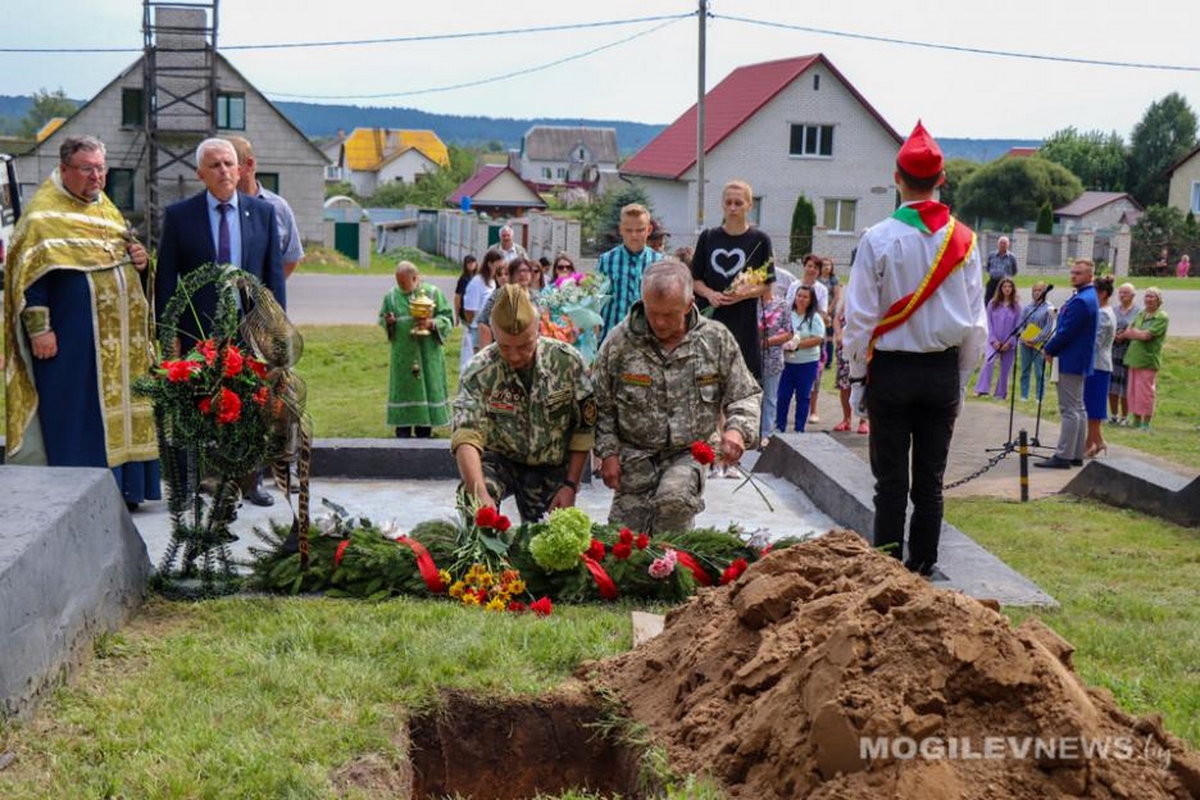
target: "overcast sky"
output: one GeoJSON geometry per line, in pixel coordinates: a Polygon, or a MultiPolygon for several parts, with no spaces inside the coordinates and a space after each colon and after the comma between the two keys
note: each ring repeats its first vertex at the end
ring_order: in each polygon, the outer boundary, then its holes
{"type": "MultiPolygon", "coordinates": [[[[817,3],[788,0],[713,0],[708,31],[708,88],[741,64],[822,52],[895,128],[905,133],[919,116],[936,136],[1040,139],[1062,128],[1115,130],[1126,138],[1149,104],[1174,90],[1182,93],[1194,109],[1200,106],[1200,38],[1195,0],[1153,0],[1109,4],[1086,0],[978,0],[974,2],[851,0],[817,3]],[[1080,59],[1188,67],[1176,71],[1062,63],[935,49],[746,23],[722,15],[879,38],[1080,59]]],[[[681,20],[484,38],[306,49],[223,51],[233,64],[272,99],[412,107],[433,112],[526,118],[563,116],[669,123],[696,100],[697,26],[695,15],[681,20]],[[486,79],[571,57],[640,34],[644,35],[567,63],[471,88],[416,94],[404,93],[486,79]]],[[[694,13],[697,3],[671,0],[610,0],[601,4],[536,0],[408,2],[392,0],[221,0],[219,46],[433,35],[694,13]]],[[[142,47],[140,0],[40,0],[4,0],[6,21],[0,28],[0,48],[54,47],[59,48],[142,47]]],[[[138,54],[56,54],[0,53],[0,94],[29,94],[40,88],[62,89],[72,98],[89,99],[138,54]]]]}

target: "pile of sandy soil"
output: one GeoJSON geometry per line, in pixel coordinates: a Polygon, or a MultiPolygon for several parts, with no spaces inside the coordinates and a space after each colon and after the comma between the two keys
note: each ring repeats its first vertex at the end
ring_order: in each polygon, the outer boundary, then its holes
{"type": "Polygon", "coordinates": [[[935,589],[849,531],[835,531],[816,541],[770,554],[728,587],[706,590],[668,616],[663,633],[634,651],[590,666],[594,679],[620,693],[632,717],[649,725],[681,771],[711,774],[735,796],[751,798],[903,798],[907,800],[1048,800],[1059,797],[1200,799],[1200,757],[1164,731],[1157,715],[1137,719],[1119,710],[1107,692],[1083,685],[1071,666],[1072,647],[1037,619],[1014,629],[996,609],[957,593],[935,589]]]}

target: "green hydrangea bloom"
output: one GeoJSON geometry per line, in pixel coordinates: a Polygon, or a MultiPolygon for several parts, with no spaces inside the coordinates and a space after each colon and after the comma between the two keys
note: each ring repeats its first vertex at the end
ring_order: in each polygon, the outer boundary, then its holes
{"type": "Polygon", "coordinates": [[[537,534],[530,540],[529,549],[534,561],[547,572],[568,570],[576,567],[579,562],[579,556],[590,546],[592,523],[586,513],[576,507],[558,508],[550,514],[545,530],[537,534]]]}

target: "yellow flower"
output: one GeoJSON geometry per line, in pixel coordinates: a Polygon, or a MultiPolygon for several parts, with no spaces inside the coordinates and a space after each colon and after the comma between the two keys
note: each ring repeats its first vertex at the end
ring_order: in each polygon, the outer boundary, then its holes
{"type": "Polygon", "coordinates": [[[478,606],[480,602],[478,596],[472,592],[470,593],[465,593],[461,596],[461,600],[464,605],[471,606],[471,605],[478,606]]]}
{"type": "Polygon", "coordinates": [[[439,570],[438,574],[440,582],[444,585],[449,585],[452,581],[452,577],[448,570],[439,570]]]}
{"type": "Polygon", "coordinates": [[[465,581],[460,580],[453,583],[450,587],[449,592],[449,597],[457,599],[463,596],[466,586],[465,581]]]}
{"type": "Polygon", "coordinates": [[[526,585],[524,581],[520,579],[516,579],[505,585],[505,590],[511,594],[516,595],[520,595],[524,593],[526,589],[526,585]]]}
{"type": "Polygon", "coordinates": [[[488,602],[484,610],[495,612],[502,612],[506,610],[507,605],[507,601],[501,599],[498,595],[488,602]]]}
{"type": "Polygon", "coordinates": [[[494,583],[494,577],[491,572],[484,570],[478,575],[478,585],[482,588],[490,588],[494,583]]]}

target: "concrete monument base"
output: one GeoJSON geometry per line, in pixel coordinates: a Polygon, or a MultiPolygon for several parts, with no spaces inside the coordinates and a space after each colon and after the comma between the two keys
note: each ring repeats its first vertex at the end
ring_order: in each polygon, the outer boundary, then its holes
{"type": "Polygon", "coordinates": [[[95,636],[120,629],[143,600],[150,571],[146,548],[127,510],[109,469],[0,466],[0,585],[0,717],[27,715],[39,697],[59,683],[89,652],[95,636]]]}

